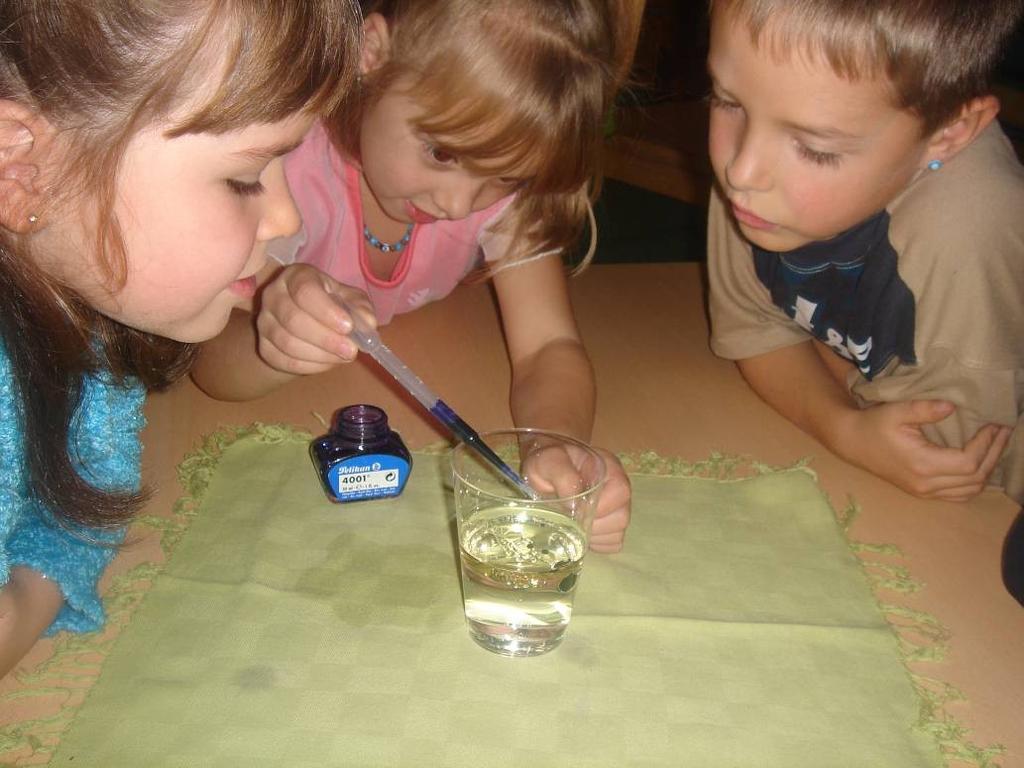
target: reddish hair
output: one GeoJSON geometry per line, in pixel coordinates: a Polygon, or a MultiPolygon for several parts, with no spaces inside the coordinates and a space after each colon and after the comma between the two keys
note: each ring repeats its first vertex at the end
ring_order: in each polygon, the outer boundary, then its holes
{"type": "Polygon", "coordinates": [[[518,222],[515,258],[568,247],[578,238],[586,222],[590,194],[596,193],[605,121],[614,96],[629,72],[636,44],[644,0],[380,0],[366,10],[379,13],[389,22],[390,52],[384,64],[364,78],[358,95],[331,126],[337,142],[350,156],[356,157],[363,110],[400,81],[424,112],[416,128],[439,139],[442,149],[457,155],[472,170],[474,162],[502,158],[508,167],[495,169],[491,163],[487,172],[526,177],[510,212],[510,220],[518,222]]]}

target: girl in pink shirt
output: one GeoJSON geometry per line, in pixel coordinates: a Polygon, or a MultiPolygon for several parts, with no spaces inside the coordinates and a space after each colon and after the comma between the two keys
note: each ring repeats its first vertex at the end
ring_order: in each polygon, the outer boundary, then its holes
{"type": "MultiPolygon", "coordinates": [[[[512,412],[516,424],[558,431],[586,440],[591,436],[595,395],[593,373],[578,332],[568,296],[562,254],[585,231],[604,118],[632,60],[643,0],[378,0],[365,17],[360,80],[350,101],[333,119],[315,127],[286,162],[285,171],[304,222],[300,233],[267,246],[278,263],[262,272],[257,318],[238,313],[224,334],[206,346],[192,376],[214,398],[255,398],[296,376],[320,372],[356,357],[357,346],[342,329],[351,329],[351,316],[334,298],[375,325],[445,296],[469,274],[493,278],[512,367],[512,412]]],[[[618,551],[629,519],[629,483],[617,459],[604,451],[609,475],[593,525],[592,549],[618,551]]]]}

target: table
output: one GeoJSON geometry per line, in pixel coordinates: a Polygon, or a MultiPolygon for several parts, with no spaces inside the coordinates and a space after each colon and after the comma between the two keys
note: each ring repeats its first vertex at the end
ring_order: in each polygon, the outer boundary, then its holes
{"type": "MultiPolygon", "coordinates": [[[[897,544],[913,577],[927,586],[917,594],[880,596],[934,616],[951,634],[944,661],[913,663],[914,671],[948,682],[963,692],[966,701],[949,704],[948,709],[968,729],[975,744],[1005,744],[1004,766],[1024,765],[1024,730],[1018,726],[1024,706],[1024,610],[1004,592],[998,575],[1002,540],[1018,508],[1006,497],[991,491],[965,505],[919,501],[835,457],[761,403],[742,380],[732,363],[715,358],[708,349],[703,273],[697,264],[597,265],[573,281],[572,290],[581,329],[595,365],[600,390],[594,443],[629,453],[649,450],[697,461],[713,451],[750,456],[769,464],[788,465],[808,456],[835,508],[846,507],[852,498],[862,508],[851,528],[852,539],[897,544]]],[[[416,448],[444,439],[444,433],[375,366],[359,363],[296,383],[257,402],[223,403],[210,400],[187,381],[149,400],[144,474],[156,489],[150,511],[166,515],[179,493],[173,468],[201,437],[222,425],[281,421],[318,433],[335,408],[357,400],[370,388],[410,447],[416,448]]],[[[449,299],[397,319],[382,332],[389,346],[480,430],[510,424],[507,401],[508,367],[493,299],[486,285],[460,287],[449,299]],[[459,343],[422,345],[422,338],[456,337],[459,343]],[[485,386],[478,376],[488,370],[485,386]]],[[[112,570],[114,574],[155,555],[153,542],[141,542],[120,555],[112,570]]],[[[49,641],[41,641],[23,664],[30,667],[47,656],[49,641]]],[[[16,713],[0,713],[0,724],[18,718],[16,713]]],[[[0,692],[16,684],[7,680],[0,692]]]]}

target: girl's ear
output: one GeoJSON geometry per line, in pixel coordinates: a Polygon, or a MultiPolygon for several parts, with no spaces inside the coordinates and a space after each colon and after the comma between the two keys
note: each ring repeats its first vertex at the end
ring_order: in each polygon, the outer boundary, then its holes
{"type": "Polygon", "coordinates": [[[39,220],[38,211],[42,210],[43,196],[39,183],[40,167],[43,156],[50,146],[53,132],[48,122],[34,111],[17,102],[0,99],[0,226],[12,232],[23,233],[31,232],[38,227],[39,220]]]}
{"type": "Polygon", "coordinates": [[[360,65],[361,74],[365,75],[377,69],[387,61],[390,53],[390,40],[388,24],[385,18],[379,13],[370,13],[364,20],[364,31],[360,65]]]}
{"type": "Polygon", "coordinates": [[[991,94],[972,99],[962,106],[959,114],[935,132],[931,138],[925,158],[926,162],[937,160],[946,162],[971,143],[996,117],[1000,108],[999,100],[991,94]]]}

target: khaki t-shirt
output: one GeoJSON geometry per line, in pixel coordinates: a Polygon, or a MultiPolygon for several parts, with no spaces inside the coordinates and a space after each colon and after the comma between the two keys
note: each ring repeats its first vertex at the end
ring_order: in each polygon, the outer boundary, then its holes
{"type": "MultiPolygon", "coordinates": [[[[909,307],[912,351],[896,345],[891,356],[872,371],[865,360],[864,371],[852,368],[846,383],[861,405],[917,399],[947,399],[958,406],[955,413],[938,424],[925,427],[926,436],[939,445],[960,447],[988,422],[1016,427],[991,481],[1024,504],[1024,290],[1024,172],[1002,130],[994,124],[938,171],[925,171],[879,215],[885,242],[866,256],[866,270],[878,266],[880,250],[894,258],[893,278],[909,307]]],[[[770,287],[768,253],[759,253],[760,277],[751,245],[740,235],[717,189],[712,195],[709,223],[709,266],[712,348],[717,355],[740,360],[806,341],[816,334],[855,363],[862,362],[854,354],[866,341],[892,336],[891,305],[899,291],[890,291],[858,304],[857,292],[866,290],[861,283],[836,281],[836,290],[846,292],[832,304],[844,304],[850,310],[826,333],[788,299],[780,308],[772,299],[780,297],[778,281],[770,287]]],[[[842,271],[846,264],[827,264],[824,270],[842,271]]],[[[815,310],[829,301],[802,302],[815,310]]],[[[771,259],[785,259],[788,254],[770,254],[771,259]]]]}

